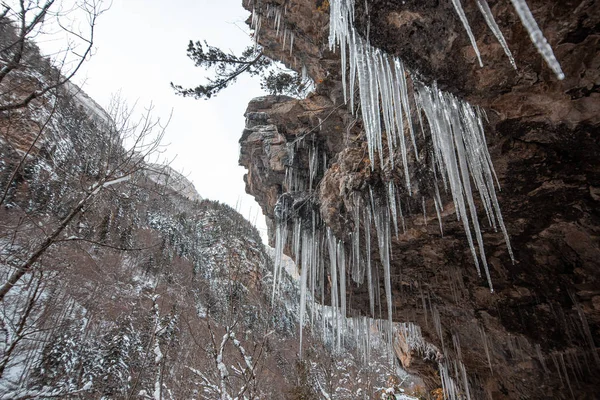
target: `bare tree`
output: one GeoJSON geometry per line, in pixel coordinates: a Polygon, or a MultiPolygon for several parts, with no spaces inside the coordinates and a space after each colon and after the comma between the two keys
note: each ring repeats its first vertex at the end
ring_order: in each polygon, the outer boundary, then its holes
{"type": "Polygon", "coordinates": [[[35,333],[36,329],[30,318],[35,311],[35,307],[43,290],[43,286],[44,282],[41,276],[36,276],[32,273],[29,284],[29,288],[24,295],[18,299],[23,304],[18,304],[13,308],[9,308],[3,307],[0,314],[0,324],[5,343],[5,347],[0,360],[0,377],[2,377],[7,366],[12,357],[14,352],[17,347],[26,337],[35,333]]]}
{"type": "Polygon", "coordinates": [[[257,376],[264,353],[265,345],[269,335],[265,335],[261,343],[254,343],[252,353],[248,352],[242,343],[236,336],[235,329],[238,322],[225,326],[225,331],[220,341],[217,341],[215,330],[208,317],[206,321],[209,330],[211,342],[206,350],[213,363],[213,368],[204,371],[188,366],[189,370],[200,379],[204,391],[213,395],[215,399],[224,400],[241,399],[255,399],[258,393],[257,382],[257,376]],[[228,350],[228,346],[232,346],[238,354],[237,358],[228,350]]]}
{"type": "MultiPolygon", "coordinates": [[[[34,363],[43,346],[51,342],[51,334],[72,318],[72,308],[63,305],[60,310],[52,310],[52,304],[61,304],[62,300],[54,298],[53,291],[60,297],[65,290],[60,281],[66,278],[61,271],[69,261],[55,256],[70,249],[83,257],[88,251],[77,243],[85,245],[89,248],[107,247],[111,252],[127,250],[129,245],[112,242],[88,233],[81,225],[88,215],[98,215],[99,211],[134,190],[138,181],[143,181],[147,162],[159,157],[162,150],[160,143],[167,125],[152,117],[152,107],[148,107],[141,116],[116,98],[107,114],[99,115],[81,107],[77,96],[64,95],[56,100],[70,104],[52,105],[61,112],[48,112],[49,118],[42,121],[46,139],[40,147],[29,147],[8,180],[9,185],[18,180],[26,196],[15,199],[17,189],[12,190],[5,207],[1,208],[0,239],[0,367],[0,379],[8,368],[14,369],[23,357],[30,363],[34,363]],[[42,182],[39,193],[34,191],[33,179],[41,180],[36,165],[42,165],[51,182],[42,182]],[[52,207],[32,206],[42,201],[35,193],[52,195],[52,207]],[[32,173],[26,182],[18,171],[33,169],[32,173]],[[62,124],[69,125],[79,121],[68,132],[62,124]],[[56,142],[65,146],[59,150],[52,149],[56,142]],[[54,193],[53,183],[63,188],[54,193]]],[[[55,388],[54,392],[35,392],[37,396],[53,393],[63,395],[75,394],[84,389],[85,381],[73,388],[55,388]]],[[[17,388],[1,395],[16,398],[27,398],[29,392],[17,388]]],[[[33,369],[32,365],[23,367],[24,375],[18,382],[24,382],[33,369]]],[[[8,188],[1,187],[2,198],[7,198],[8,188]]],[[[94,233],[96,229],[92,225],[87,231],[94,233]]],[[[41,129],[35,136],[43,134],[41,129]]]]}
{"type": "Polygon", "coordinates": [[[68,2],[60,0],[15,0],[2,3],[3,10],[0,15],[0,112],[13,110],[25,107],[35,99],[41,98],[56,89],[67,84],[75,75],[93,52],[94,33],[98,17],[106,10],[101,0],[77,0],[69,6],[68,2]],[[32,41],[50,41],[60,41],[60,46],[46,57],[40,57],[39,50],[32,41]]]}
{"type": "Polygon", "coordinates": [[[79,198],[70,208],[69,212],[54,225],[46,227],[43,240],[36,247],[15,269],[7,280],[0,287],[0,303],[6,295],[36,263],[40,258],[52,245],[65,239],[60,236],[73,220],[79,214],[102,192],[108,190],[113,186],[130,180],[135,173],[139,172],[145,168],[145,160],[151,157],[161,150],[161,141],[167,126],[152,117],[152,107],[148,108],[145,113],[138,120],[134,120],[135,109],[128,109],[123,102],[115,101],[112,107],[112,118],[104,125],[107,147],[99,160],[98,170],[93,178],[82,176],[78,178],[82,185],[79,198]],[[128,144],[127,150],[122,146],[128,144]]]}

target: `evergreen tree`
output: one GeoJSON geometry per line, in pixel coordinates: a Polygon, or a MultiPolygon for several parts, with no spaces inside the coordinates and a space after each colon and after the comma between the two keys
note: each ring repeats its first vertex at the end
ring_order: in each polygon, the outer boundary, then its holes
{"type": "Polygon", "coordinates": [[[239,76],[246,74],[253,76],[261,76],[262,80],[261,85],[262,89],[272,94],[284,94],[297,96],[302,94],[305,86],[298,74],[282,71],[276,71],[272,69],[274,65],[273,61],[264,55],[262,49],[252,46],[247,47],[239,56],[231,52],[225,52],[217,47],[211,46],[206,42],[190,41],[188,45],[187,54],[196,66],[208,70],[213,70],[213,77],[207,78],[207,82],[192,88],[187,88],[171,83],[171,85],[178,95],[200,99],[209,99],[236,81],[239,76]]]}

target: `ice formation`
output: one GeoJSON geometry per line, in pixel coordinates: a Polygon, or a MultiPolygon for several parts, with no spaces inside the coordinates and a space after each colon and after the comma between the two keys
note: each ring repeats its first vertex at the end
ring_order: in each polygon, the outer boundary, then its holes
{"type": "Polygon", "coordinates": [[[483,16],[488,26],[503,48],[504,52],[508,57],[511,64],[513,68],[517,69],[516,63],[505,39],[499,27],[496,22],[487,0],[477,0],[477,5],[483,16]]]}
{"type": "MultiPolygon", "coordinates": [[[[558,61],[555,56],[553,51],[547,40],[543,34],[525,0],[510,0],[523,25],[527,30],[532,41],[538,51],[555,74],[559,80],[563,80],[565,76],[558,61]]],[[[488,26],[503,48],[510,61],[511,65],[516,69],[516,64],[506,41],[495,20],[489,5],[486,0],[477,0],[477,5],[484,17],[488,26]]],[[[462,7],[460,0],[452,0],[455,9],[467,33],[477,57],[480,66],[483,66],[479,50],[467,17],[462,7]]],[[[344,1],[355,1],[353,0],[341,0],[344,1]]]]}
{"type": "Polygon", "coordinates": [[[483,63],[481,59],[481,55],[477,45],[477,43],[473,33],[472,32],[468,19],[461,4],[460,0],[452,0],[453,5],[466,31],[472,46],[474,50],[478,60],[480,67],[483,67],[483,63]]]}
{"type": "MultiPolygon", "coordinates": [[[[449,186],[458,219],[462,221],[477,270],[480,275],[480,262],[491,290],[493,289],[483,245],[483,241],[473,193],[473,185],[482,201],[489,222],[495,229],[498,225],[503,233],[512,259],[512,252],[495,191],[497,181],[486,143],[480,110],[450,94],[439,90],[435,84],[431,87],[414,80],[415,106],[411,107],[408,96],[407,73],[401,60],[373,47],[359,35],[353,25],[354,0],[333,0],[331,4],[330,37],[330,48],[340,47],[344,64],[346,48],[350,65],[351,77],[356,70],[362,115],[369,151],[369,157],[373,169],[377,161],[384,166],[383,126],[387,135],[387,142],[390,153],[389,162],[393,162],[393,153],[397,148],[401,155],[407,193],[412,193],[408,160],[409,147],[405,141],[405,122],[415,151],[415,158],[419,159],[411,116],[413,111],[419,116],[422,133],[429,132],[434,148],[434,168],[435,177],[441,176],[445,188],[449,186]]],[[[395,214],[395,195],[391,189],[388,202],[392,215],[395,214]]],[[[436,181],[436,214],[440,214],[442,206],[436,181]]],[[[464,16],[460,2],[456,0],[452,2],[459,13],[464,16]]],[[[380,247],[382,260],[385,259],[385,249],[380,247]]],[[[466,16],[461,19],[467,28],[466,16]]]]}
{"type": "MultiPolygon", "coordinates": [[[[390,260],[392,213],[388,201],[396,197],[388,193],[382,195],[370,190],[368,200],[356,195],[353,200],[354,204],[353,213],[356,225],[353,230],[351,242],[348,247],[321,220],[318,210],[312,210],[307,214],[307,200],[296,193],[287,193],[281,196],[276,207],[276,265],[274,274],[278,283],[274,285],[274,296],[282,278],[281,255],[285,247],[289,248],[301,272],[298,284],[300,289],[299,323],[300,327],[300,356],[302,356],[303,341],[309,318],[312,334],[317,335],[336,352],[352,349],[365,365],[370,365],[372,352],[376,349],[379,353],[386,354],[393,368],[399,368],[398,359],[392,356],[398,346],[405,346],[405,350],[437,363],[442,375],[444,391],[448,398],[466,399],[470,384],[464,365],[460,360],[452,361],[450,350],[445,348],[441,351],[423,339],[420,327],[411,323],[393,323],[392,318],[390,260]],[[346,299],[347,276],[357,284],[368,282],[371,317],[361,316],[355,318],[356,311],[351,309],[346,299]],[[370,255],[370,226],[375,228],[377,246],[381,254],[381,265],[372,262],[370,255]],[[381,313],[380,270],[383,270],[387,318],[381,313]],[[329,305],[325,305],[325,287],[329,281],[329,305]],[[361,255],[361,232],[364,236],[366,253],[361,255]],[[325,268],[326,260],[330,268],[325,268]]],[[[424,310],[431,309],[435,327],[444,345],[444,333],[439,312],[426,302],[422,289],[421,294],[424,310]]],[[[299,153],[299,147],[309,146],[308,153],[312,154],[314,145],[299,141],[287,150],[295,155],[299,153]]],[[[455,352],[459,353],[458,338],[453,338],[455,352]]],[[[397,211],[403,207],[398,202],[397,211]]],[[[319,164],[316,168],[322,168],[325,164],[319,164]]]]}
{"type": "MultiPolygon", "coordinates": [[[[326,168],[326,154],[320,154],[314,139],[299,138],[287,144],[288,164],[284,185],[285,191],[276,205],[275,258],[272,295],[275,300],[281,279],[283,249],[289,247],[300,270],[300,340],[302,344],[305,321],[308,316],[314,329],[320,327],[324,340],[339,350],[352,335],[351,342],[363,352],[363,359],[368,360],[372,328],[375,324],[390,347],[400,334],[410,338],[411,343],[425,346],[418,327],[392,323],[393,306],[391,280],[392,234],[399,235],[399,224],[406,233],[402,196],[420,197],[424,221],[427,225],[427,194],[419,192],[419,182],[411,182],[412,160],[420,161],[415,131],[420,131],[424,140],[432,143],[430,154],[433,183],[433,207],[443,236],[442,214],[444,206],[440,192],[451,195],[457,219],[462,222],[477,271],[483,271],[492,292],[493,288],[483,244],[483,239],[474,192],[478,194],[489,225],[502,231],[510,257],[514,260],[507,231],[501,213],[496,191],[499,185],[487,146],[483,126],[483,111],[438,88],[436,84],[426,85],[411,76],[400,59],[370,45],[354,28],[354,0],[330,0],[330,50],[340,49],[343,95],[352,113],[356,113],[358,100],[368,146],[368,156],[373,169],[379,166],[403,171],[403,189],[392,180],[387,180],[385,190],[374,191],[371,187],[365,196],[355,194],[351,211],[354,223],[349,235],[349,246],[321,221],[319,211],[306,206],[310,201],[296,195],[303,192],[313,193],[316,189],[317,178],[326,168]],[[348,274],[356,285],[367,284],[371,317],[350,318],[346,295],[348,274]],[[308,147],[309,170],[307,176],[293,166],[299,149],[308,147]],[[371,227],[375,228],[380,264],[371,260],[371,227]],[[380,289],[381,277],[385,293],[384,307],[387,319],[383,319],[380,289]],[[329,306],[325,306],[325,286],[329,288],[329,306]],[[363,240],[366,253],[360,254],[363,240]]],[[[444,396],[449,399],[470,398],[469,380],[462,359],[459,338],[452,336],[452,347],[444,341],[444,332],[439,312],[429,302],[429,310],[442,346],[443,361],[438,361],[444,396]]],[[[560,79],[565,76],[524,0],[510,0],[537,48],[560,79]]],[[[477,5],[489,28],[503,48],[512,66],[516,68],[515,60],[486,0],[477,0],[477,5]]],[[[288,39],[291,55],[294,37],[282,21],[285,8],[269,5],[266,14],[273,22],[276,34],[282,38],[284,50],[288,39]]],[[[481,66],[481,55],[460,0],[451,1],[469,37],[481,66]]],[[[259,13],[254,12],[252,25],[257,39],[262,21],[259,13]]],[[[481,336],[490,369],[492,364],[486,336],[482,329],[481,336]]],[[[427,303],[423,291],[419,288],[427,322],[427,303]]],[[[308,73],[303,65],[303,77],[308,73]]],[[[457,287],[456,302],[460,296],[457,287]]]]}
{"type": "Polygon", "coordinates": [[[527,30],[531,39],[538,51],[543,57],[548,65],[560,80],[564,79],[565,76],[558,61],[555,56],[551,47],[539,27],[525,0],[511,0],[511,1],[521,20],[523,25],[527,30]]]}

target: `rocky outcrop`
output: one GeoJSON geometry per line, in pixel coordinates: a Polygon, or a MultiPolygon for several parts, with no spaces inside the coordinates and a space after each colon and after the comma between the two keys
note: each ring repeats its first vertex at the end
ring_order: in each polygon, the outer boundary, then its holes
{"type": "Polygon", "coordinates": [[[166,166],[151,164],[145,173],[148,178],[157,184],[164,186],[176,192],[192,201],[201,201],[202,198],[197,191],[192,182],[187,179],[184,175],[174,170],[170,166],[166,166]]]}
{"type": "MultiPolygon", "coordinates": [[[[486,136],[500,185],[499,200],[515,254],[512,264],[501,233],[486,227],[483,234],[495,292],[491,293],[484,279],[477,277],[462,226],[456,219],[451,203],[446,199],[442,215],[443,237],[437,221],[432,200],[404,196],[406,230],[392,240],[392,286],[395,320],[419,324],[426,339],[440,348],[446,346],[466,367],[475,398],[596,398],[600,365],[598,351],[600,332],[600,163],[600,51],[600,1],[565,2],[532,0],[528,3],[562,65],[566,78],[559,82],[535,50],[509,2],[491,2],[491,7],[515,57],[518,69],[514,70],[477,10],[476,2],[463,2],[486,66],[480,69],[463,27],[450,2],[418,1],[393,2],[376,0],[356,3],[356,26],[369,37],[372,44],[400,57],[422,82],[437,81],[440,87],[486,110],[486,136]]],[[[241,164],[248,168],[247,191],[258,200],[272,228],[278,196],[289,191],[303,192],[328,227],[346,241],[354,227],[353,196],[383,189],[383,179],[397,179],[393,170],[370,167],[361,120],[352,116],[342,99],[339,55],[330,53],[327,44],[328,27],[327,2],[288,0],[284,23],[295,34],[294,51],[281,50],[281,37],[265,22],[258,38],[268,54],[298,69],[304,64],[317,84],[316,92],[302,100],[283,97],[266,97],[253,100],[248,107],[246,128],[241,139],[241,164]],[[288,178],[291,170],[298,176],[309,177],[310,158],[316,149],[322,157],[312,187],[301,190],[288,178]]],[[[367,288],[348,286],[349,308],[370,313],[367,288]]],[[[419,373],[432,391],[440,382],[431,363],[416,363],[412,372],[419,373]]],[[[374,243],[371,257],[376,261],[379,256],[374,243]]],[[[425,178],[420,191],[428,192],[425,178]]]]}

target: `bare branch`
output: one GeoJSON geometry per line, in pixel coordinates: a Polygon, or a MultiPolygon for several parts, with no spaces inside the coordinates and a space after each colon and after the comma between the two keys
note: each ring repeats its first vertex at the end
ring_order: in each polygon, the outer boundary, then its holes
{"type": "MultiPolygon", "coordinates": [[[[98,17],[107,10],[101,6],[101,0],[86,0],[77,7],[87,14],[89,30],[86,36],[66,27],[60,20],[59,13],[53,13],[59,27],[71,37],[77,38],[86,45],[83,52],[76,52],[69,43],[64,50],[64,58],[60,65],[65,66],[68,55],[74,55],[78,61],[70,71],[63,74],[62,68],[58,68],[56,79],[46,75],[48,82],[40,81],[41,88],[31,91],[19,99],[0,104],[0,112],[14,110],[28,106],[34,100],[44,96],[53,90],[63,86],[72,79],[91,54],[93,49],[95,29],[98,17]]],[[[16,40],[6,45],[0,52],[0,57],[8,59],[0,69],[0,84],[14,71],[25,68],[23,60],[26,48],[36,30],[40,31],[44,25],[46,18],[50,15],[52,6],[57,4],[56,0],[46,0],[29,22],[27,18],[29,10],[21,0],[21,9],[17,14],[19,18],[19,26],[16,40]]]]}

